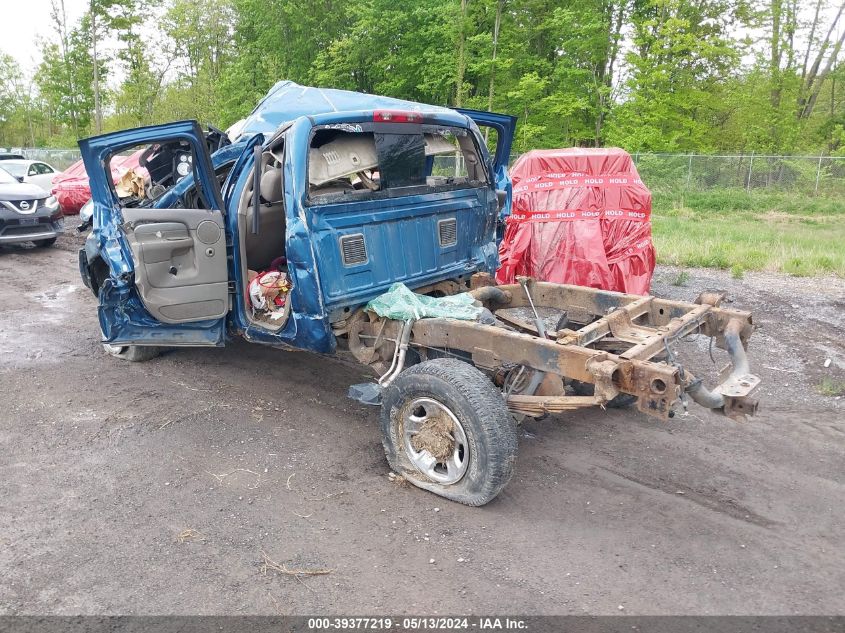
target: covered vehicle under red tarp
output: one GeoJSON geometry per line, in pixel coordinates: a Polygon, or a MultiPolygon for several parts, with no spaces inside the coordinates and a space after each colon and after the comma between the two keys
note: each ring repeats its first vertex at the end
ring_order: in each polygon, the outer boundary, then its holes
{"type": "Polygon", "coordinates": [[[516,276],[523,275],[550,282],[577,285],[643,295],[648,294],[655,265],[655,252],[651,237],[651,192],[642,184],[630,154],[618,148],[588,149],[533,150],[520,157],[512,167],[513,197],[512,214],[507,218],[504,238],[499,248],[500,264],[496,277],[499,284],[514,283],[516,276]]]}
{"type": "MultiPolygon", "coordinates": [[[[82,160],[78,160],[53,180],[52,193],[57,199],[64,214],[77,214],[80,210],[91,197],[91,193],[88,176],[82,160]]],[[[139,158],[144,150],[139,150],[127,156],[115,156],[111,162],[112,179],[116,183],[125,172],[139,166],[139,158]]]]}

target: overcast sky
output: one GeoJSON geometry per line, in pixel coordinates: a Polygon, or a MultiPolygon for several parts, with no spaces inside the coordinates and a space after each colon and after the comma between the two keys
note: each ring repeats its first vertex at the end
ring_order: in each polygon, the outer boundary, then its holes
{"type": "MultiPolygon", "coordinates": [[[[51,0],[0,0],[0,50],[15,57],[26,75],[33,73],[41,59],[39,41],[53,36],[51,17],[51,0]]],[[[74,24],[82,16],[88,4],[88,0],[64,0],[69,24],[74,24]]]]}

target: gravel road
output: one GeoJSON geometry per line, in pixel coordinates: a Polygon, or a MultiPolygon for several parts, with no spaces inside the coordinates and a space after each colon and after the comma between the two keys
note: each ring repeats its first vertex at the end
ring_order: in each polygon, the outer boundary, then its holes
{"type": "MultiPolygon", "coordinates": [[[[524,425],[515,477],[503,493],[485,508],[463,507],[389,480],[377,426],[377,411],[346,399],[346,387],[366,376],[361,368],[307,353],[282,352],[236,341],[224,349],[179,350],[140,365],[106,357],[99,344],[94,299],[79,281],[73,240],[64,239],[53,249],[0,248],[0,570],[0,614],[305,614],[309,613],[408,614],[845,614],[845,398],[817,393],[822,380],[845,381],[845,283],[840,279],[807,280],[755,273],[735,281],[725,273],[691,270],[684,286],[673,286],[679,271],[659,268],[654,294],[690,300],[703,288],[725,288],[736,307],[753,310],[759,330],[752,338],[750,361],[763,380],[759,417],[741,424],[697,410],[662,424],[628,410],[588,411],[524,425]],[[332,570],[324,575],[297,577],[273,569],[332,570]]],[[[704,343],[691,341],[696,358],[710,363],[704,343]]]]}

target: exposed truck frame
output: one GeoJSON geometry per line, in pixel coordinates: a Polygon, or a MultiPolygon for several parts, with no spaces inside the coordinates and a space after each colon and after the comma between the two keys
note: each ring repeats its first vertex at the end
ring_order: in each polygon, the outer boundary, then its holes
{"type": "MultiPolygon", "coordinates": [[[[503,390],[508,409],[515,414],[537,417],[592,406],[605,406],[623,393],[635,398],[638,410],[661,419],[671,418],[686,396],[703,407],[736,419],[755,414],[758,402],[750,396],[761,380],[750,372],[745,350],[753,328],[751,313],[719,307],[722,297],[716,293],[702,293],[694,304],[574,286],[540,282],[522,277],[519,284],[497,286],[489,274],[474,274],[470,294],[488,308],[497,321],[493,324],[438,318],[421,319],[412,323],[408,343],[424,360],[444,354],[459,356],[489,374],[503,390]],[[673,345],[681,338],[698,334],[712,338],[716,346],[728,352],[731,362],[720,385],[710,389],[674,359],[673,345]],[[567,325],[549,333],[536,310],[549,308],[566,316],[567,325]],[[565,384],[594,385],[593,395],[566,395],[565,384]],[[514,371],[532,373],[535,385],[528,376],[516,385],[514,371]],[[528,308],[529,319],[508,313],[516,308],[528,308]]],[[[350,351],[361,361],[380,373],[396,354],[404,324],[363,312],[342,327],[348,335],[350,351]]]]}

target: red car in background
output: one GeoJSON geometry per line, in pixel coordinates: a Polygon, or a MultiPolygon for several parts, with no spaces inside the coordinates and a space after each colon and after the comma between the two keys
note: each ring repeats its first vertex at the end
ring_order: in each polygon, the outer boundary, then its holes
{"type": "MultiPolygon", "coordinates": [[[[54,179],[52,193],[58,200],[62,211],[64,215],[78,214],[81,208],[92,197],[88,177],[82,160],[79,160],[54,179]]],[[[112,178],[115,183],[122,177],[125,172],[139,166],[139,158],[144,150],[140,150],[128,156],[116,156],[111,162],[111,172],[112,178]]]]}

